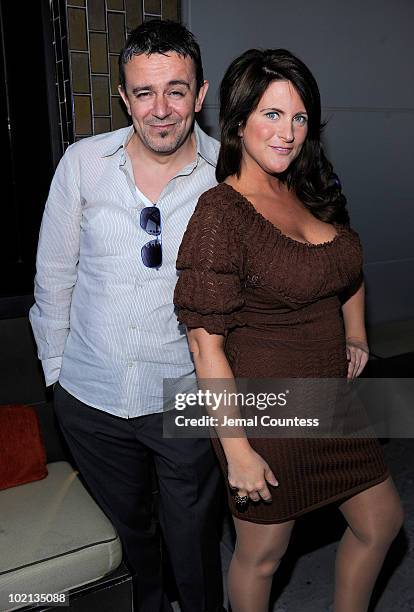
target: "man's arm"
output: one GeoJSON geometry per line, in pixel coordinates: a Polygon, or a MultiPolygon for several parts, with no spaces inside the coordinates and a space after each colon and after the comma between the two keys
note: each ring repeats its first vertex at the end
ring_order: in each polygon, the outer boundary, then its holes
{"type": "Polygon", "coordinates": [[[31,308],[29,316],[37,345],[39,359],[41,359],[47,387],[57,381],[59,377],[63,353],[70,325],[70,308],[73,289],[76,281],[79,256],[80,224],[82,212],[79,179],[78,163],[70,147],[59,164],[52,182],[42,221],[37,252],[35,286],[35,303],[31,308]]]}

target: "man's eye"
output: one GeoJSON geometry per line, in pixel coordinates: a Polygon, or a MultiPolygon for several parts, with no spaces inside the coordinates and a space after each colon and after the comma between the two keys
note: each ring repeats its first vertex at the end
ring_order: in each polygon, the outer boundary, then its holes
{"type": "Polygon", "coordinates": [[[184,93],[180,91],[176,90],[170,92],[170,95],[174,97],[183,97],[184,95],[184,93]]]}
{"type": "Polygon", "coordinates": [[[149,96],[151,92],[147,91],[142,91],[144,92],[138,92],[136,95],[137,98],[142,98],[149,97],[149,96]]]}
{"type": "Polygon", "coordinates": [[[279,118],[279,113],[278,113],[275,111],[272,111],[265,113],[265,116],[269,118],[271,120],[275,120],[279,118]]]}

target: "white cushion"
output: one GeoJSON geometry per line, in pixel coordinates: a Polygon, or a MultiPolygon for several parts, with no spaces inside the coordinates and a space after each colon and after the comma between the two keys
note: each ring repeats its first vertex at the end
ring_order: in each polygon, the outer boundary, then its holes
{"type": "Polygon", "coordinates": [[[14,610],[23,605],[9,604],[9,593],[56,593],[84,585],[99,579],[116,569],[122,561],[122,549],[119,538],[113,526],[83,486],[70,464],[65,461],[48,464],[49,475],[42,480],[0,491],[0,612],[14,610]]]}

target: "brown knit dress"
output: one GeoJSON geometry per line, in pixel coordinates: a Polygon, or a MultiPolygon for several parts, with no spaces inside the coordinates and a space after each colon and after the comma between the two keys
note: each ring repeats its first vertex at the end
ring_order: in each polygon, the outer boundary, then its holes
{"type": "MultiPolygon", "coordinates": [[[[315,245],[299,242],[285,235],[259,213],[250,202],[230,186],[222,183],[203,194],[189,223],[179,251],[177,266],[181,273],[176,287],[174,301],[178,308],[178,320],[189,328],[202,327],[210,333],[226,335],[225,352],[235,377],[246,378],[319,378],[346,377],[347,367],[344,330],[339,294],[359,280],[362,267],[362,252],[358,236],[353,230],[336,224],[337,233],[332,241],[315,245]]],[[[229,489],[228,498],[232,513],[238,518],[258,523],[277,523],[287,521],[318,507],[350,496],[386,479],[389,474],[377,439],[345,438],[249,439],[251,445],[268,463],[279,481],[279,487],[272,489],[272,503],[249,503],[246,511],[238,512],[229,489]]],[[[219,440],[213,439],[213,444],[224,473],[227,478],[226,460],[219,440]]]]}

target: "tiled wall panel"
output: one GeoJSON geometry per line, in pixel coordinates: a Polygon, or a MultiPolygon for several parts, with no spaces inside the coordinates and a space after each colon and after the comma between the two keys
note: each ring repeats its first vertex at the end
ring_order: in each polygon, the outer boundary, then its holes
{"type": "Polygon", "coordinates": [[[106,31],[106,11],[105,0],[87,0],[88,26],[88,30],[106,31]]]}
{"type": "MultiPolygon", "coordinates": [[[[67,28],[70,18],[72,25],[76,20],[76,15],[70,15],[67,13],[65,3],[58,0],[53,0],[51,4],[51,18],[53,26],[53,40],[56,68],[56,84],[58,99],[60,138],[63,151],[74,139],[73,110],[71,78],[69,51],[69,44],[67,36],[67,28]]],[[[77,67],[76,85],[80,86],[81,77],[78,72],[83,69],[77,67]]],[[[82,0],[77,0],[76,4],[80,4],[82,0]]]]}
{"type": "Polygon", "coordinates": [[[88,54],[85,53],[71,52],[72,81],[72,89],[75,94],[84,93],[90,93],[90,82],[89,59],[88,54]]]}
{"type": "Polygon", "coordinates": [[[89,40],[90,44],[90,55],[91,73],[99,74],[104,73],[108,73],[108,57],[107,36],[105,32],[90,32],[89,40]]]}
{"type": "Polygon", "coordinates": [[[180,21],[180,2],[176,0],[162,0],[162,17],[165,19],[169,19],[175,21],[180,21]]]}
{"type": "Polygon", "coordinates": [[[53,22],[56,66],[56,83],[59,99],[61,140],[64,149],[72,142],[84,137],[113,130],[128,125],[128,119],[118,93],[118,55],[124,44],[129,31],[144,21],[156,18],[166,18],[179,21],[180,17],[179,0],[52,0],[51,9],[51,18],[53,22]]]}

